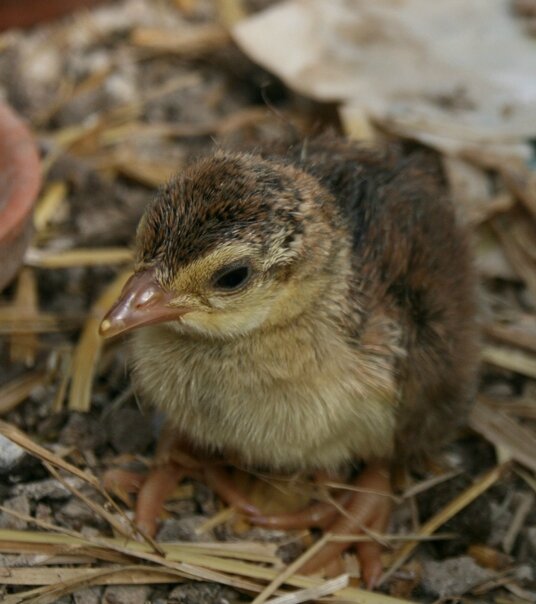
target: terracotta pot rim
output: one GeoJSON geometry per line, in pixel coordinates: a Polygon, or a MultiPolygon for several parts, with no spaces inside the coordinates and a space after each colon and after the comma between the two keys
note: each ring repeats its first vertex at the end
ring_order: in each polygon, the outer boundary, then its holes
{"type": "Polygon", "coordinates": [[[0,0],[0,31],[12,28],[30,27],[42,23],[56,19],[81,9],[88,9],[106,0],[0,0]]]}
{"type": "Polygon", "coordinates": [[[0,101],[0,186],[5,191],[0,191],[0,243],[4,244],[16,238],[31,219],[32,211],[41,183],[41,165],[35,142],[29,130],[13,110],[5,104],[0,101]],[[1,203],[5,194],[6,199],[1,203]]]}

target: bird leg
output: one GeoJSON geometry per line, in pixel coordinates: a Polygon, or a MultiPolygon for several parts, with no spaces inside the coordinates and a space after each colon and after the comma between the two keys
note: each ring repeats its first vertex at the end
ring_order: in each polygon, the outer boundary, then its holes
{"type": "MultiPolygon", "coordinates": [[[[112,470],[104,476],[105,487],[128,492],[139,490],[136,506],[136,524],[146,535],[155,536],[158,520],[163,510],[166,499],[171,495],[179,482],[186,476],[204,480],[221,499],[247,516],[252,525],[285,530],[319,527],[333,534],[352,535],[383,533],[389,520],[392,500],[389,471],[383,463],[369,464],[353,482],[358,492],[343,491],[331,501],[318,501],[295,513],[265,515],[239,491],[225,468],[217,461],[198,458],[185,443],[165,429],[158,444],[154,466],[146,476],[122,470],[112,470]]],[[[372,540],[355,544],[363,577],[367,587],[372,588],[382,572],[381,557],[381,545],[376,541],[372,540]]],[[[352,542],[330,542],[301,568],[301,573],[310,574],[329,567],[349,546],[352,542]]]]}
{"type": "MultiPolygon", "coordinates": [[[[220,466],[210,466],[205,469],[204,474],[208,484],[218,495],[227,504],[248,515],[248,521],[252,524],[266,528],[282,530],[308,529],[312,527],[325,528],[333,523],[340,512],[340,508],[349,502],[351,494],[346,491],[337,496],[334,501],[321,501],[311,504],[299,511],[291,513],[265,514],[246,499],[239,491],[226,470],[220,466]]],[[[323,477],[317,475],[316,480],[321,481],[323,477]]]]}
{"type": "Polygon", "coordinates": [[[112,469],[105,473],[103,480],[104,487],[124,500],[127,493],[137,493],[135,516],[136,525],[148,536],[153,537],[157,529],[158,519],[163,511],[165,502],[172,494],[176,487],[183,478],[187,476],[198,478],[203,463],[190,453],[190,448],[183,441],[178,439],[176,433],[171,429],[164,427],[159,439],[152,468],[146,474],[120,469],[112,469]]]}
{"type": "Polygon", "coordinates": [[[259,516],[262,514],[261,510],[248,501],[238,490],[232,480],[228,475],[225,469],[220,466],[214,465],[208,465],[204,471],[204,476],[208,485],[224,502],[249,516],[259,516]]]}
{"type": "MultiPolygon", "coordinates": [[[[345,513],[340,515],[328,529],[331,534],[352,535],[380,533],[384,533],[390,517],[392,497],[389,471],[385,464],[375,463],[367,466],[356,479],[354,484],[360,491],[353,494],[345,509],[345,513]]],[[[361,568],[361,575],[368,588],[372,589],[382,572],[381,555],[381,545],[375,540],[355,544],[361,568]]],[[[333,542],[328,544],[302,567],[299,571],[305,574],[310,574],[316,572],[329,565],[332,560],[344,552],[349,546],[350,542],[333,542]]]]}
{"type": "Polygon", "coordinates": [[[340,514],[339,507],[343,507],[349,501],[350,495],[347,493],[342,493],[336,498],[335,502],[322,501],[311,504],[304,509],[294,513],[270,515],[256,515],[252,516],[248,519],[251,524],[267,528],[285,530],[308,529],[314,527],[326,529],[335,521],[336,517],[340,514]]]}
{"type": "MultiPolygon", "coordinates": [[[[392,498],[389,469],[384,463],[369,464],[356,478],[354,485],[358,492],[345,491],[338,495],[333,502],[323,501],[312,504],[300,511],[287,514],[263,515],[239,493],[225,469],[213,466],[204,471],[209,484],[223,500],[248,515],[251,524],[268,528],[286,530],[319,527],[334,534],[349,535],[370,535],[373,539],[374,533],[383,534],[390,518],[392,498]]],[[[382,572],[381,557],[381,544],[372,540],[355,544],[363,579],[368,588],[373,588],[382,572]]],[[[310,574],[329,567],[350,546],[352,542],[332,542],[325,547],[300,570],[305,574],[310,574]]]]}
{"type": "Polygon", "coordinates": [[[153,537],[156,533],[158,525],[158,519],[163,511],[165,502],[172,494],[178,484],[187,474],[186,470],[172,461],[159,465],[151,469],[139,491],[136,503],[135,520],[137,527],[148,536],[153,537]]]}

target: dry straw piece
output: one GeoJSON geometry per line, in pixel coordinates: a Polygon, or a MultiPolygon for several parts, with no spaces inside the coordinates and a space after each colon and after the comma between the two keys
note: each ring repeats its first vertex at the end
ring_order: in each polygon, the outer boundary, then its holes
{"type": "Polygon", "coordinates": [[[72,378],[69,396],[69,408],[74,411],[86,412],[90,409],[92,384],[103,345],[103,341],[98,331],[101,320],[109,308],[116,299],[130,275],[132,271],[125,271],[118,276],[104,291],[92,307],[73,356],[72,373],[72,378]]]}
{"type": "MultiPolygon", "coordinates": [[[[48,26],[47,37],[40,32],[1,36],[0,48],[20,66],[12,98],[28,98],[24,110],[44,150],[44,175],[49,177],[37,204],[34,219],[36,234],[11,297],[0,305],[0,335],[5,336],[11,360],[32,368],[9,374],[0,390],[0,416],[25,423],[25,408],[59,412],[67,398],[69,410],[89,411],[95,377],[122,355],[120,340],[105,349],[97,331],[101,317],[119,293],[132,260],[128,231],[119,238],[107,223],[108,211],[128,214],[131,236],[144,199],[189,160],[191,150],[207,150],[213,136],[217,143],[257,144],[267,131],[272,139],[291,132],[304,137],[334,119],[328,110],[287,92],[275,110],[267,103],[250,102],[257,72],[237,55],[228,30],[239,26],[250,4],[240,0],[216,0],[218,19],[204,19],[204,3],[194,0],[172,0],[156,3],[139,0],[106,7],[118,22],[88,12],[73,22],[48,26]],[[111,275],[108,266],[120,272],[89,310],[78,276],[96,275],[96,289],[111,275]],[[25,92],[23,85],[41,53],[43,69],[25,92]],[[73,307],[57,304],[62,295],[76,303],[73,307]],[[55,285],[53,291],[42,287],[43,276],[55,285]],[[104,202],[97,200],[99,186],[104,190],[104,202]],[[66,67],[54,76],[54,63],[66,67]],[[61,62],[70,53],[74,62],[61,62]]],[[[470,417],[471,439],[488,441],[500,464],[439,510],[429,521],[419,527],[416,497],[461,473],[441,467],[393,498],[394,504],[408,507],[414,516],[403,533],[378,536],[392,549],[383,579],[394,578],[387,586],[397,594],[401,584],[419,585],[418,558],[407,564],[422,541],[453,539],[455,535],[435,532],[498,481],[513,494],[510,507],[511,520],[500,548],[472,543],[468,552],[479,564],[493,566],[500,576],[482,586],[476,596],[497,589],[490,597],[498,604],[527,601],[530,597],[505,570],[517,562],[517,551],[526,547],[525,535],[536,489],[536,381],[536,173],[527,168],[527,129],[508,130],[520,113],[501,114],[494,130],[479,112],[480,97],[468,113],[480,123],[467,124],[463,119],[467,97],[457,90],[447,97],[417,94],[406,112],[380,105],[367,106],[360,87],[360,98],[338,106],[341,129],[352,138],[369,143],[393,138],[418,141],[438,151],[450,191],[461,218],[474,235],[477,264],[483,283],[483,391],[470,417]],[[433,104],[432,117],[414,115],[423,102],[433,104]],[[512,472],[503,472],[502,460],[511,460],[512,472]]],[[[121,507],[109,498],[95,474],[77,464],[100,467],[95,451],[63,450],[57,455],[5,421],[0,423],[0,433],[42,461],[54,478],[118,534],[117,538],[87,537],[74,530],[6,508],[0,510],[39,529],[20,531],[0,529],[0,553],[20,555],[27,567],[0,568],[0,583],[32,589],[4,596],[7,604],[52,603],[84,586],[212,581],[241,590],[257,603],[294,604],[315,600],[367,604],[396,604],[404,600],[349,587],[347,574],[329,580],[300,576],[300,567],[326,540],[355,542],[377,539],[376,535],[326,535],[314,544],[311,534],[288,535],[287,541],[308,545],[305,554],[287,567],[276,554],[277,544],[248,541],[250,526],[233,508],[214,508],[195,533],[209,539],[213,528],[242,523],[238,542],[157,543],[139,534],[122,511],[132,505],[128,496],[121,507]],[[94,496],[80,487],[79,479],[94,490],[94,496]]],[[[286,82],[301,94],[328,78],[327,94],[339,72],[329,67],[316,72],[316,59],[342,59],[345,70],[355,41],[366,53],[381,50],[382,39],[371,47],[363,36],[346,36],[353,26],[351,19],[342,23],[344,35],[319,43],[341,16],[333,13],[330,18],[313,21],[307,39],[318,23],[321,34],[304,53],[287,53],[276,69],[296,69],[297,80],[286,82]],[[334,46],[344,39],[344,53],[334,46]]],[[[429,10],[412,12],[412,32],[388,40],[396,45],[410,38],[419,20],[438,12],[451,19],[460,8],[473,12],[481,4],[458,1],[446,8],[438,2],[429,10]]],[[[285,45],[304,44],[297,32],[310,21],[300,18],[282,46],[273,44],[274,30],[264,37],[269,52],[285,52],[285,45]]],[[[359,7],[379,25],[392,3],[380,1],[359,7]]],[[[315,9],[327,15],[343,2],[298,3],[299,14],[315,9]]],[[[99,395],[116,410],[126,400],[99,382],[99,395]]],[[[329,482],[324,489],[354,489],[340,482],[329,482]]],[[[343,85],[367,71],[352,68],[343,85]]],[[[491,18],[495,9],[483,4],[483,18],[491,18]]],[[[351,576],[358,572],[355,561],[346,566],[351,576]]],[[[194,500],[191,484],[182,495],[194,500]]],[[[291,0],[278,6],[282,11],[294,4],[291,0]]],[[[405,91],[413,83],[402,76],[405,91]]],[[[394,65],[406,55],[396,52],[394,65]]]]}

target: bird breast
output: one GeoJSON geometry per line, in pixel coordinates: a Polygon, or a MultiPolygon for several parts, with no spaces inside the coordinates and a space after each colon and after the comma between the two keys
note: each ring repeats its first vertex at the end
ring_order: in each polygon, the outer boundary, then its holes
{"type": "Polygon", "coordinates": [[[134,334],[133,349],[135,375],[145,397],[165,412],[178,431],[199,446],[226,454],[238,455],[243,464],[280,471],[334,467],[350,459],[386,458],[392,453],[397,399],[393,357],[376,345],[353,347],[335,334],[332,325],[300,325],[299,321],[291,327],[256,334],[230,341],[219,341],[183,335],[164,325],[145,327],[134,334]]]}

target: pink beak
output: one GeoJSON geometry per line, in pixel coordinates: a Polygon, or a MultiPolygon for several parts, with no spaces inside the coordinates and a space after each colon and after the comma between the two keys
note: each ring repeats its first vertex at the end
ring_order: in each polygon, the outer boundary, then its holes
{"type": "Polygon", "coordinates": [[[126,283],[118,299],[105,316],[100,325],[99,334],[104,337],[111,337],[138,327],[169,321],[177,320],[192,309],[170,305],[174,297],[172,293],[164,290],[156,281],[153,270],[147,270],[133,275],[126,283]]]}

